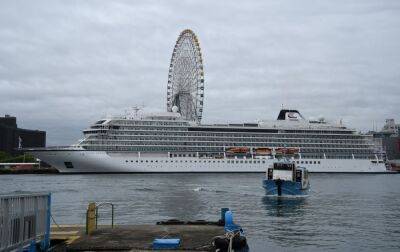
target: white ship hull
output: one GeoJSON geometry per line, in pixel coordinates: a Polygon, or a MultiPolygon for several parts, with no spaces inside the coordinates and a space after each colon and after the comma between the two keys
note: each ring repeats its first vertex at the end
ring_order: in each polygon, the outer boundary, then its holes
{"type": "MultiPolygon", "coordinates": [[[[179,157],[169,158],[165,155],[139,156],[135,153],[108,153],[104,151],[62,150],[42,150],[31,152],[34,156],[58,169],[62,173],[174,173],[197,172],[265,172],[268,166],[277,160],[271,159],[213,159],[190,157],[179,157]]],[[[383,173],[388,172],[384,163],[376,160],[358,159],[296,159],[301,166],[305,166],[310,172],[343,173],[383,173]]]]}

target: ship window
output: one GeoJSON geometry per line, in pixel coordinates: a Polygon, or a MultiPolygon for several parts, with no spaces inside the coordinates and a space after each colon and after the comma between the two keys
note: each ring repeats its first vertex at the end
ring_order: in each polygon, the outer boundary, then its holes
{"type": "Polygon", "coordinates": [[[136,160],[136,163],[138,163],[138,160],[136,160]]]}
{"type": "Polygon", "coordinates": [[[317,161],[314,161],[314,164],[317,164],[317,161]]]}
{"type": "Polygon", "coordinates": [[[143,160],[140,161],[143,163],[143,160]]]}
{"type": "Polygon", "coordinates": [[[265,161],[262,161],[263,164],[265,164],[265,161]]]}
{"type": "Polygon", "coordinates": [[[308,161],[305,161],[305,164],[308,164],[308,161]]]}
{"type": "Polygon", "coordinates": [[[65,167],[69,169],[74,168],[72,162],[64,162],[65,166],[65,167]]]}
{"type": "Polygon", "coordinates": [[[301,162],[297,161],[297,165],[298,164],[301,162]]]}
{"type": "Polygon", "coordinates": [[[128,162],[128,160],[125,161],[128,162]]]}
{"type": "Polygon", "coordinates": [[[303,162],[305,161],[301,161],[301,164],[305,163],[303,162]]]}
{"type": "Polygon", "coordinates": [[[133,162],[133,160],[130,161],[133,162]]]}
{"type": "Polygon", "coordinates": [[[318,161],[318,164],[320,164],[320,161],[318,161]]]}

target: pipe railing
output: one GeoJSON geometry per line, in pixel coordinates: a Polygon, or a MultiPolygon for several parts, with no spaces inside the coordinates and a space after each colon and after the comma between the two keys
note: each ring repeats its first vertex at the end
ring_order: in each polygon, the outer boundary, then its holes
{"type": "Polygon", "coordinates": [[[21,251],[26,246],[31,245],[32,247],[36,246],[36,242],[40,241],[41,250],[45,251],[49,248],[50,240],[51,195],[50,193],[48,194],[32,194],[14,195],[0,196],[0,251],[7,251],[16,250],[21,251]]]}

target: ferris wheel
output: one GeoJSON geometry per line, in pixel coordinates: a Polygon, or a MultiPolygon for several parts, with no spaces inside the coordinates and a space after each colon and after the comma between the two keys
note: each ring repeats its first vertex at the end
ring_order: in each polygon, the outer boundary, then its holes
{"type": "Polygon", "coordinates": [[[179,112],[184,119],[192,121],[200,122],[203,110],[204,90],[204,77],[202,57],[199,42],[194,32],[188,29],[182,32],[179,36],[173,51],[169,69],[167,92],[167,111],[179,112]]]}

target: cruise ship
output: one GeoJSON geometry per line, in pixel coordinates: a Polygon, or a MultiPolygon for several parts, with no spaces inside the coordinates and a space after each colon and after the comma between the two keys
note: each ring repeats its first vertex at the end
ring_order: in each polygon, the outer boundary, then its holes
{"type": "Polygon", "coordinates": [[[78,144],[63,148],[59,147],[29,150],[33,155],[55,167],[61,172],[70,173],[120,173],[183,172],[265,172],[267,167],[281,157],[289,152],[291,158],[297,163],[306,166],[310,172],[343,172],[366,173],[382,173],[387,171],[383,161],[374,151],[374,145],[372,135],[361,134],[340,124],[336,125],[326,122],[322,117],[318,120],[306,120],[297,110],[287,109],[281,109],[276,121],[260,121],[256,123],[230,124],[203,124],[193,121],[186,121],[177,111],[154,114],[142,114],[132,117],[126,116],[105,118],[96,122],[83,132],[85,137],[78,144]]]}
{"type": "Polygon", "coordinates": [[[84,139],[72,146],[64,148],[27,149],[27,151],[64,173],[108,173],[187,172],[265,172],[268,166],[283,156],[292,158],[297,163],[307,167],[310,172],[352,172],[373,173],[386,172],[385,165],[381,157],[375,153],[372,135],[362,135],[341,125],[336,125],[326,122],[322,117],[318,120],[306,120],[296,109],[282,109],[274,121],[261,120],[257,122],[234,124],[201,124],[203,108],[204,90],[204,77],[202,56],[197,36],[190,30],[184,30],[180,35],[173,50],[169,70],[167,88],[167,112],[153,114],[139,113],[139,109],[132,115],[117,117],[107,117],[96,122],[84,131],[84,139]]]}

